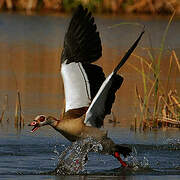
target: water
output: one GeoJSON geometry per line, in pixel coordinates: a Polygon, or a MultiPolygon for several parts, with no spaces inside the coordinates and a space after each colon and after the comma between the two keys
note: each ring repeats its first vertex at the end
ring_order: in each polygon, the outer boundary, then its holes
{"type": "MultiPolygon", "coordinates": [[[[37,15],[27,16],[19,14],[12,14],[0,13],[0,69],[0,104],[2,108],[5,95],[8,95],[9,105],[9,116],[13,117],[15,106],[17,87],[21,93],[22,105],[25,119],[29,122],[36,114],[50,114],[55,116],[59,116],[63,105],[63,90],[61,78],[59,73],[60,61],[60,54],[62,49],[65,30],[66,30],[69,18],[63,16],[37,15]]],[[[98,62],[103,68],[107,76],[117,64],[119,60],[136,39],[142,28],[134,26],[126,25],[110,29],[108,27],[121,22],[137,22],[145,24],[148,32],[144,35],[135,53],[139,54],[145,54],[140,47],[151,47],[149,40],[148,34],[151,34],[152,47],[156,48],[160,47],[163,32],[168,20],[167,18],[153,18],[146,19],[138,17],[132,19],[125,17],[103,17],[97,16],[96,19],[98,29],[102,38],[103,50],[103,56],[98,62]]],[[[124,76],[124,81],[120,91],[118,91],[116,100],[113,110],[116,116],[121,118],[121,125],[126,126],[131,124],[132,116],[134,117],[134,105],[136,100],[135,95],[135,85],[137,85],[141,93],[143,88],[141,75],[135,71],[127,64],[124,65],[120,73],[124,76]]],[[[178,17],[172,24],[167,35],[165,49],[175,49],[178,57],[180,44],[179,38],[180,24],[178,17]]],[[[180,77],[177,71],[177,67],[175,61],[173,60],[172,70],[169,87],[176,88],[179,93],[180,85],[180,77]]],[[[169,63],[169,52],[166,52],[161,69],[162,77],[165,82],[167,81],[166,76],[169,63]]],[[[128,62],[134,65],[140,65],[138,60],[134,58],[130,58],[128,62]]]]}
{"type": "MultiPolygon", "coordinates": [[[[124,169],[114,157],[94,152],[89,152],[93,149],[96,151],[101,151],[101,146],[96,141],[88,140],[81,142],[77,142],[73,145],[64,139],[52,129],[45,128],[34,134],[30,133],[30,129],[24,129],[21,135],[9,134],[4,135],[1,132],[0,145],[0,154],[1,158],[0,163],[0,179],[20,179],[25,177],[29,179],[33,177],[39,179],[58,179],[61,175],[74,174],[80,174],[79,176],[75,176],[75,178],[79,177],[96,178],[106,177],[109,178],[115,178],[123,176],[130,179],[140,177],[148,178],[150,179],[157,175],[168,179],[170,177],[174,178],[176,177],[180,178],[180,131],[169,130],[165,132],[160,131],[154,132],[149,132],[147,136],[137,133],[131,132],[129,129],[116,127],[109,130],[110,137],[117,143],[126,145],[128,144],[133,148],[133,152],[130,157],[123,159],[128,163],[129,167],[124,169]],[[86,158],[87,152],[88,154],[88,162],[86,158]],[[61,152],[67,152],[64,154],[61,152]]],[[[65,178],[71,179],[69,175],[65,178]]]]}
{"type": "MultiPolygon", "coordinates": [[[[59,159],[57,167],[54,172],[54,174],[61,175],[67,175],[78,174],[82,174],[85,170],[85,165],[88,160],[88,153],[91,152],[98,152],[100,153],[103,149],[102,145],[97,141],[90,137],[88,138],[74,142],[74,143],[64,150],[58,158],[59,159]]],[[[58,153],[56,154],[59,154],[57,150],[54,151],[58,153]]]]}
{"type": "MultiPolygon", "coordinates": [[[[73,145],[52,129],[48,127],[43,127],[34,134],[30,133],[30,129],[26,125],[38,114],[48,114],[59,117],[63,104],[63,92],[62,83],[59,73],[59,59],[66,27],[68,21],[68,17],[58,16],[48,16],[39,15],[27,16],[19,14],[12,14],[0,13],[0,20],[0,106],[1,113],[4,100],[4,96],[8,94],[8,101],[9,105],[2,122],[0,125],[0,179],[60,179],[128,179],[132,180],[141,179],[180,179],[180,130],[169,129],[166,131],[160,130],[142,133],[135,133],[129,130],[130,125],[134,116],[134,88],[136,84],[141,88],[142,82],[140,75],[127,66],[123,67],[121,72],[125,79],[123,86],[117,94],[116,102],[113,107],[113,111],[120,124],[110,124],[105,120],[105,126],[109,131],[109,136],[117,143],[126,145],[130,145],[133,149],[132,155],[125,160],[129,164],[129,168],[123,169],[117,160],[111,156],[107,155],[102,155],[96,152],[89,152],[93,146],[84,146],[82,142],[73,145]],[[21,98],[23,114],[25,121],[25,128],[20,131],[14,128],[14,116],[17,86],[21,93],[21,98]],[[77,172],[81,175],[71,176],[64,176],[69,173],[67,169],[79,160],[77,172]],[[61,172],[62,163],[66,167],[66,171],[61,172]],[[64,157],[61,153],[67,151],[64,157]],[[88,161],[86,161],[86,155],[88,152],[88,161]],[[65,161],[72,156],[69,161],[65,161]]],[[[123,26],[118,28],[110,29],[108,27],[118,23],[126,21],[131,22],[138,22],[145,24],[152,37],[152,44],[155,48],[160,47],[161,38],[168,20],[165,18],[143,18],[137,17],[132,19],[125,17],[103,17],[97,16],[96,20],[98,28],[101,34],[103,46],[103,56],[99,62],[103,67],[106,74],[110,73],[119,60],[119,58],[129,47],[136,38],[141,29],[139,27],[123,26]]],[[[179,57],[180,40],[179,42],[180,20],[177,18],[170,27],[165,46],[166,49],[175,49],[179,57]]],[[[180,77],[173,65],[170,85],[177,88],[178,93],[180,88],[180,77]]],[[[166,75],[168,64],[166,61],[169,55],[167,51],[163,56],[165,63],[161,70],[166,75]]],[[[150,47],[147,34],[146,33],[139,46],[150,47]]],[[[94,148],[99,146],[97,142],[90,142],[94,144],[94,148]]],[[[128,62],[135,63],[135,61],[132,57],[128,62]]],[[[136,51],[142,53],[139,47],[136,51]]],[[[70,174],[77,174],[72,172],[70,168],[70,174]]]]}

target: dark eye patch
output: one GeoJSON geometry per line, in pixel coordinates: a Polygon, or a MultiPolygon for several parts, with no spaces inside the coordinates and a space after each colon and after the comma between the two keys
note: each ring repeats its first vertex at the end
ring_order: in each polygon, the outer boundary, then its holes
{"type": "Polygon", "coordinates": [[[43,117],[42,115],[39,119],[40,122],[43,122],[45,119],[44,115],[43,117]]]}

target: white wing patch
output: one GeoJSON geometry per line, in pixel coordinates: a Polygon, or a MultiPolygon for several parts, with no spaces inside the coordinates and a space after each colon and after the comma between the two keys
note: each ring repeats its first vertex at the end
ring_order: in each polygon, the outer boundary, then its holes
{"type": "Polygon", "coordinates": [[[108,93],[112,83],[112,77],[114,73],[113,71],[106,79],[101,86],[99,90],[93,100],[91,104],[86,113],[86,116],[84,122],[85,124],[91,126],[95,126],[96,128],[95,122],[96,118],[100,119],[104,119],[105,107],[105,105],[108,93]]]}
{"type": "Polygon", "coordinates": [[[61,68],[61,72],[64,84],[65,97],[66,103],[65,112],[67,112],[69,110],[83,107],[87,107],[91,104],[90,86],[87,75],[81,63],[79,61],[78,63],[74,62],[67,64],[66,65],[66,61],[62,64],[61,68]]]}

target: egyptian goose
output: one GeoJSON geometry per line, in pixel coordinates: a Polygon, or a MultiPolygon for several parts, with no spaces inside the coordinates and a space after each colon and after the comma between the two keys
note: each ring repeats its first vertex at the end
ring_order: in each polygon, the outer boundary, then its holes
{"type": "Polygon", "coordinates": [[[120,157],[120,153],[125,157],[131,153],[131,149],[127,147],[124,147],[114,143],[111,139],[107,137],[107,131],[98,129],[103,125],[103,121],[106,115],[111,113],[112,105],[115,99],[115,93],[120,87],[124,78],[117,74],[118,71],[128,58],[137,45],[144,32],[144,30],[135,42],[109,76],[106,79],[101,67],[90,63],[94,62],[100,58],[102,54],[102,49],[101,42],[94,19],[88,10],[79,5],[74,14],[70,22],[69,27],[65,35],[64,46],[61,57],[61,72],[64,84],[65,98],[65,107],[60,119],[57,119],[51,116],[38,115],[33,122],[28,125],[33,126],[32,132],[45,125],[49,125],[59,132],[69,140],[71,141],[75,141],[83,138],[92,137],[101,142],[103,148],[103,152],[110,154],[117,158],[123,166],[128,166],[120,157]]]}

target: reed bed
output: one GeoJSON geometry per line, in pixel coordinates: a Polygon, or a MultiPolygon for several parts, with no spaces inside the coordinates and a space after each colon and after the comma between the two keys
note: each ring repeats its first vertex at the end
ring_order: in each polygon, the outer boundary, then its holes
{"type": "MultiPolygon", "coordinates": [[[[167,74],[166,83],[161,81],[161,66],[163,66],[163,58],[162,53],[163,55],[165,41],[167,34],[169,28],[175,14],[175,11],[170,18],[163,35],[160,49],[158,51],[158,55],[154,56],[151,49],[146,48],[142,48],[145,52],[149,58],[145,58],[141,56],[134,54],[132,55],[141,63],[141,69],[131,64],[128,64],[136,71],[141,74],[143,87],[143,93],[140,93],[138,88],[136,85],[135,92],[138,102],[140,113],[140,118],[137,118],[137,115],[135,115],[135,119],[132,128],[135,130],[139,129],[143,130],[155,128],[168,127],[175,127],[180,128],[180,99],[176,87],[171,87],[170,84],[170,78],[172,82],[174,80],[171,79],[172,67],[174,65],[180,74],[180,65],[179,60],[174,50],[171,51],[168,61],[169,61],[169,66],[167,70],[167,74]],[[139,121],[136,119],[140,119],[139,121]]],[[[174,86],[177,84],[174,82],[174,86]]],[[[175,76],[174,81],[175,81],[176,77],[175,76]]]]}
{"type": "Polygon", "coordinates": [[[88,7],[89,10],[94,11],[101,13],[138,13],[159,14],[159,13],[163,14],[172,13],[175,9],[178,15],[179,13],[180,15],[180,1],[178,0],[167,0],[169,1],[163,0],[0,0],[0,9],[13,10],[28,10],[26,11],[42,10],[46,9],[55,11],[64,12],[68,12],[74,9],[80,3],[87,7],[88,7]]]}

